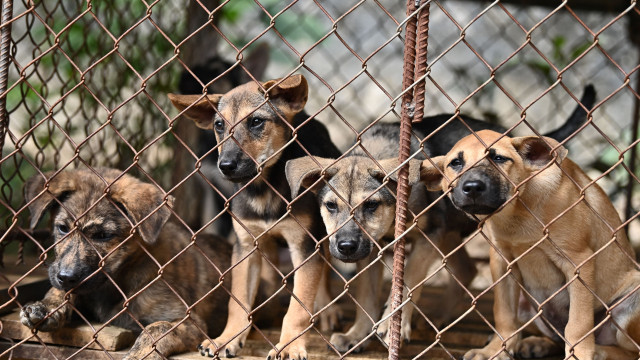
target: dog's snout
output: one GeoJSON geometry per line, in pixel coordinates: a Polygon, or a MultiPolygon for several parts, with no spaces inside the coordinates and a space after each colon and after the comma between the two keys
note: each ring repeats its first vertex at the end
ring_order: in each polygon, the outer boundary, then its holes
{"type": "Polygon", "coordinates": [[[482,193],[486,191],[487,187],[487,186],[483,181],[479,180],[468,180],[470,181],[465,181],[462,186],[462,190],[464,194],[470,197],[477,197],[481,195],[482,193]]]}
{"type": "Polygon", "coordinates": [[[81,277],[79,273],[69,269],[61,269],[56,276],[60,284],[63,288],[68,289],[75,287],[80,281],[81,277]]]}
{"type": "Polygon", "coordinates": [[[337,243],[337,247],[340,253],[346,256],[348,256],[352,255],[357,251],[358,247],[358,242],[353,239],[347,239],[343,240],[339,240],[337,243]]]}
{"type": "Polygon", "coordinates": [[[218,165],[222,173],[227,174],[236,170],[238,166],[238,162],[236,160],[232,159],[221,159],[218,165]]]}

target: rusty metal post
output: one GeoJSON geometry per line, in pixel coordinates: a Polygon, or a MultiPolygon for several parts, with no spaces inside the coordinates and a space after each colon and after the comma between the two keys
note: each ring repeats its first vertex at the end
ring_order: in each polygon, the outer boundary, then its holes
{"type": "Polygon", "coordinates": [[[12,10],[13,4],[12,0],[3,0],[2,7],[2,11],[0,29],[0,159],[1,157],[5,139],[9,124],[9,117],[6,108],[6,103],[8,80],[8,70],[10,62],[10,56],[9,52],[11,36],[11,28],[12,10]]]}
{"type": "MultiPolygon", "coordinates": [[[[636,173],[637,153],[638,144],[630,148],[629,163],[629,168],[630,172],[628,178],[628,182],[626,188],[625,220],[628,220],[633,215],[633,193],[635,182],[634,174],[636,173]]],[[[635,45],[636,49],[640,50],[640,13],[636,12],[629,12],[629,33],[631,40],[635,45]]],[[[640,109],[640,99],[636,98],[635,101],[632,122],[632,129],[630,142],[631,144],[636,140],[639,135],[640,109]]],[[[636,93],[640,93],[640,76],[638,76],[635,88],[636,93]]]]}
{"type": "MultiPolygon", "coordinates": [[[[410,152],[412,119],[422,119],[424,104],[424,89],[417,90],[424,87],[423,81],[416,88],[416,102],[414,102],[413,92],[410,88],[415,80],[426,73],[426,58],[428,22],[428,6],[420,14],[420,34],[416,34],[418,19],[412,15],[419,7],[419,1],[413,0],[407,0],[407,17],[412,16],[407,21],[406,28],[403,73],[403,88],[404,94],[402,98],[401,109],[400,148],[398,159],[401,164],[409,158],[410,152]],[[414,70],[416,66],[416,44],[418,44],[418,75],[414,70]],[[419,109],[419,113],[415,112],[419,109]]],[[[394,236],[397,240],[394,249],[392,292],[392,308],[393,314],[391,318],[389,352],[389,360],[399,359],[399,350],[401,342],[401,316],[402,310],[398,309],[402,303],[404,280],[405,239],[402,235],[406,231],[407,206],[410,190],[408,183],[408,165],[400,167],[398,174],[397,199],[396,209],[395,230],[394,236]]]]}

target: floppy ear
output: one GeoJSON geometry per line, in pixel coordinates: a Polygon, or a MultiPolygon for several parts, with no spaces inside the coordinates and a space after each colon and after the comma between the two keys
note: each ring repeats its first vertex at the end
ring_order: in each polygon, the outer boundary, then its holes
{"type": "Polygon", "coordinates": [[[442,190],[443,168],[445,156],[432,157],[433,158],[422,161],[420,169],[420,179],[425,185],[429,191],[438,191],[442,190]]]}
{"type": "Polygon", "coordinates": [[[264,83],[263,86],[268,92],[270,100],[289,116],[293,116],[303,110],[308,98],[308,83],[304,76],[297,74],[284,79],[280,84],[276,85],[281,79],[270,80],[264,83]]]}
{"type": "Polygon", "coordinates": [[[163,205],[165,194],[154,185],[143,182],[126,174],[113,185],[111,195],[112,200],[122,205],[134,223],[138,223],[137,231],[145,242],[152,245],[157,239],[164,225],[172,214],[169,208],[173,206],[174,200],[173,196],[167,196],[167,205],[163,205]]]}
{"type": "Polygon", "coordinates": [[[554,153],[550,151],[552,148],[556,148],[555,152],[557,152],[557,162],[561,163],[564,158],[566,158],[568,151],[565,147],[559,145],[557,141],[548,137],[529,136],[527,137],[521,137],[513,138],[511,142],[514,147],[526,164],[530,165],[536,168],[541,168],[547,165],[551,161],[553,161],[554,153]]]}
{"type": "Polygon", "coordinates": [[[315,157],[315,159],[309,156],[305,156],[297,159],[289,160],[286,164],[285,171],[286,177],[291,189],[291,195],[292,199],[296,197],[302,188],[307,188],[313,185],[322,175],[323,167],[325,170],[325,176],[330,177],[334,176],[337,172],[338,169],[334,167],[328,168],[335,160],[315,157]],[[320,168],[316,162],[320,163],[320,168]]]}
{"type": "MultiPolygon", "coordinates": [[[[386,173],[389,174],[389,179],[397,183],[398,179],[398,171],[394,171],[399,165],[398,158],[391,158],[378,161],[386,173]]],[[[413,185],[417,183],[420,179],[420,167],[421,161],[416,159],[409,159],[409,166],[408,181],[409,185],[413,185]]],[[[382,182],[386,174],[380,169],[376,167],[369,170],[369,174],[375,178],[382,182]]]]}
{"type": "Polygon", "coordinates": [[[54,200],[62,201],[72,192],[76,190],[74,171],[64,171],[52,178],[50,177],[56,172],[49,172],[44,175],[48,180],[48,190],[44,191],[46,179],[39,175],[35,175],[27,180],[24,186],[25,201],[32,203],[28,206],[31,216],[30,229],[34,229],[46,211],[53,207],[58,203],[54,200]]]}
{"type": "Polygon", "coordinates": [[[214,108],[217,108],[219,102],[222,95],[218,94],[205,96],[199,95],[185,95],[168,93],[168,96],[173,105],[181,112],[187,109],[184,115],[188,118],[194,121],[197,126],[203,129],[213,129],[213,121],[216,113],[214,108]]]}

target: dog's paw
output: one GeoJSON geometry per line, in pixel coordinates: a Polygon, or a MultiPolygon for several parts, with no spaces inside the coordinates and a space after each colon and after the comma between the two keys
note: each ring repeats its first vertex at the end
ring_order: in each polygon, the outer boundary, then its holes
{"type": "Polygon", "coordinates": [[[495,360],[509,360],[513,359],[514,354],[509,354],[503,351],[501,351],[498,355],[496,350],[485,347],[481,349],[474,349],[469,351],[463,356],[462,360],[486,360],[490,359],[495,360]]]}
{"type": "MultiPolygon", "coordinates": [[[[384,342],[387,347],[390,343],[390,322],[391,324],[390,318],[385,321],[378,327],[377,334],[384,342]]],[[[411,325],[410,321],[407,321],[403,316],[401,326],[401,338],[404,343],[409,343],[411,338],[411,325]]]]}
{"type": "Polygon", "coordinates": [[[518,344],[516,352],[519,357],[527,359],[545,357],[552,355],[559,354],[562,352],[562,347],[550,339],[546,337],[531,336],[521,340],[518,344]]]}
{"type": "Polygon", "coordinates": [[[20,312],[20,322],[31,329],[36,329],[46,332],[56,330],[59,326],[58,319],[52,314],[48,314],[51,312],[46,305],[40,301],[36,301],[25,305],[20,312]]]}
{"type": "Polygon", "coordinates": [[[270,350],[266,359],[269,360],[283,359],[296,360],[307,360],[308,358],[306,347],[306,342],[299,338],[291,343],[285,347],[286,342],[281,342],[275,345],[275,349],[270,350]]]}
{"type": "Polygon", "coordinates": [[[243,347],[246,336],[239,336],[232,340],[225,340],[221,337],[214,339],[213,342],[206,340],[201,343],[198,348],[200,355],[213,358],[216,357],[216,352],[218,357],[233,358],[237,356],[240,350],[243,347]]]}
{"type": "Polygon", "coordinates": [[[358,353],[363,351],[368,341],[363,342],[362,344],[358,345],[362,340],[362,338],[356,338],[348,334],[340,333],[333,333],[330,339],[330,342],[339,352],[344,353],[356,347],[351,353],[358,353]]]}

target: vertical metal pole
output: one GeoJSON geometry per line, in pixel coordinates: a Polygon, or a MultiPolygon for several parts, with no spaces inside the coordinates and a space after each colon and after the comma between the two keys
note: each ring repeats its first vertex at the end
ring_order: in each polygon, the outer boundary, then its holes
{"type": "MultiPolygon", "coordinates": [[[[636,174],[636,165],[638,161],[637,156],[637,151],[638,145],[634,145],[630,150],[629,161],[629,168],[630,172],[626,189],[625,220],[629,219],[633,214],[633,192],[635,184],[634,174],[636,174]]],[[[633,11],[629,13],[628,19],[628,31],[631,42],[636,45],[636,49],[640,51],[640,11],[633,11]]],[[[636,98],[635,101],[632,122],[632,129],[630,142],[631,144],[640,136],[639,132],[640,112],[640,99],[636,98]]],[[[635,88],[636,93],[640,93],[640,76],[638,76],[635,88]]]]}
{"type": "MultiPolygon", "coordinates": [[[[398,309],[402,302],[404,281],[405,238],[400,236],[406,231],[407,203],[410,189],[408,185],[408,166],[400,167],[398,174],[396,213],[394,238],[398,240],[394,247],[392,289],[392,313],[390,330],[389,360],[395,360],[399,358],[399,351],[401,340],[400,328],[401,324],[401,309],[398,309]]],[[[411,125],[414,104],[412,91],[408,91],[414,80],[416,34],[417,20],[414,16],[407,20],[405,40],[403,75],[403,94],[401,108],[401,117],[399,163],[406,161],[410,153],[411,125]]],[[[411,15],[416,9],[415,0],[407,0],[407,16],[411,15]]]]}
{"type": "Polygon", "coordinates": [[[9,52],[11,36],[11,28],[12,10],[13,0],[3,0],[2,7],[2,11],[0,29],[0,159],[2,156],[2,151],[9,124],[9,117],[6,108],[6,94],[8,82],[8,70],[10,62],[10,56],[9,52]]]}
{"type": "MultiPolygon", "coordinates": [[[[638,161],[637,156],[637,149],[639,145],[635,145],[630,149],[629,162],[629,167],[630,173],[628,176],[628,182],[626,188],[625,221],[635,214],[633,214],[633,193],[635,182],[633,174],[637,174],[636,165],[638,161]]],[[[630,143],[633,143],[639,137],[640,107],[640,100],[636,96],[634,107],[632,122],[632,126],[630,143]]],[[[640,76],[638,76],[635,88],[636,93],[640,93],[640,76]]],[[[640,46],[636,47],[640,50],[640,46]]]]}

